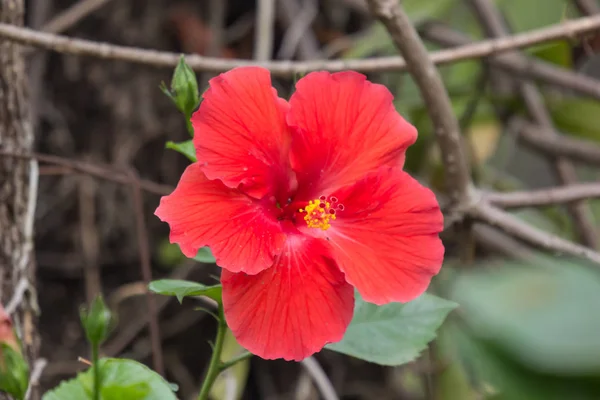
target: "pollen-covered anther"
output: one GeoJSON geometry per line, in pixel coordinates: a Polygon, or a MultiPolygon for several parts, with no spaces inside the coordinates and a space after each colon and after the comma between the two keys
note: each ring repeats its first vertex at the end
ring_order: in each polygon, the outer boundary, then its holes
{"type": "Polygon", "coordinates": [[[300,209],[299,212],[307,214],[303,217],[309,228],[319,228],[323,230],[326,230],[331,227],[330,221],[335,220],[336,218],[336,212],[343,210],[343,205],[339,204],[337,198],[333,197],[328,198],[321,195],[319,199],[311,200],[307,206],[303,209],[300,209]]]}

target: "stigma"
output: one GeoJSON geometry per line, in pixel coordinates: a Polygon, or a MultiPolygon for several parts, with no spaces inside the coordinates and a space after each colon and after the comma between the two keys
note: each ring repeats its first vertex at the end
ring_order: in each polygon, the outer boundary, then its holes
{"type": "Polygon", "coordinates": [[[309,228],[319,228],[323,230],[328,230],[331,226],[331,221],[335,220],[338,211],[343,211],[344,207],[343,205],[339,203],[337,198],[332,196],[328,197],[324,196],[320,196],[319,199],[311,200],[305,208],[299,210],[300,213],[305,213],[304,220],[309,228]]]}

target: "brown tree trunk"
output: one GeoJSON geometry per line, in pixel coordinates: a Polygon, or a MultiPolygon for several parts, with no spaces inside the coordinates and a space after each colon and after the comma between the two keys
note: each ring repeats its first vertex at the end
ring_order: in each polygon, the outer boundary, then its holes
{"type": "MultiPolygon", "coordinates": [[[[0,156],[0,301],[10,312],[31,370],[37,357],[39,340],[36,329],[37,311],[37,304],[35,292],[35,270],[33,244],[33,227],[37,182],[37,165],[35,161],[19,158],[0,156]]],[[[30,153],[33,145],[33,133],[31,128],[26,89],[24,64],[20,46],[0,38],[0,150],[17,153],[30,153]]],[[[0,0],[0,22],[22,26],[24,18],[24,0],[0,0]]],[[[38,390],[34,390],[29,399],[39,399],[38,390]]],[[[1,400],[8,398],[0,395],[1,400]]]]}

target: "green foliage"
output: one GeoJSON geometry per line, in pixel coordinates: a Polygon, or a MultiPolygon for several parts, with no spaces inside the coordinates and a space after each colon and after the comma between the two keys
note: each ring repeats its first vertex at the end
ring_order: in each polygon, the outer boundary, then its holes
{"type": "Polygon", "coordinates": [[[80,318],[88,340],[91,344],[96,346],[102,343],[107,338],[111,324],[112,315],[109,309],[104,302],[102,296],[98,295],[94,300],[89,308],[89,310],[83,307],[80,311],[80,318]]]}
{"type": "Polygon", "coordinates": [[[29,369],[27,363],[22,355],[7,343],[0,343],[0,392],[5,392],[11,395],[17,400],[21,400],[25,398],[25,396],[29,380],[29,369]]]}
{"type": "Polygon", "coordinates": [[[160,88],[173,102],[179,110],[186,118],[187,127],[190,135],[193,135],[193,129],[190,122],[191,115],[198,106],[200,102],[200,98],[197,80],[194,71],[186,64],[184,56],[182,55],[178,64],[176,67],[172,78],[170,91],[163,82],[160,88]]]}
{"type": "MultiPolygon", "coordinates": [[[[177,400],[170,385],[159,375],[142,364],[132,360],[111,358],[107,358],[99,360],[99,366],[102,379],[102,386],[100,396],[100,400],[177,400]]],[[[78,374],[76,378],[63,382],[56,388],[43,396],[43,400],[93,400],[93,366],[88,371],[78,374]]]]}
{"type": "Polygon", "coordinates": [[[392,303],[382,306],[378,306],[366,302],[357,294],[356,302],[353,319],[342,341],[327,345],[326,348],[374,363],[392,366],[401,365],[415,360],[426,347],[428,343],[435,338],[436,332],[450,311],[454,309],[457,305],[451,302],[426,293],[409,303],[392,303]]]}
{"type": "Polygon", "coordinates": [[[535,267],[513,262],[500,268],[469,273],[461,276],[455,284],[452,298],[460,303],[464,317],[470,328],[478,337],[486,338],[523,364],[539,371],[558,374],[585,374],[600,371],[600,334],[600,275],[589,267],[573,260],[541,258],[535,267]]]}
{"type": "Polygon", "coordinates": [[[543,5],[539,1],[529,0],[496,0],[496,4],[505,15],[512,30],[518,32],[526,31],[541,28],[550,25],[557,24],[563,21],[567,11],[568,0],[544,0],[543,5]]]}
{"type": "Polygon", "coordinates": [[[193,258],[197,261],[204,263],[213,263],[217,262],[209,247],[203,247],[199,249],[197,255],[193,258]]]}
{"type": "Polygon", "coordinates": [[[600,141],[600,104],[597,100],[568,98],[551,101],[550,104],[553,119],[559,129],[563,131],[567,134],[571,134],[578,137],[590,140],[600,141]]]}
{"type": "Polygon", "coordinates": [[[221,285],[207,286],[199,283],[183,280],[166,279],[162,280],[158,280],[154,281],[149,284],[149,290],[158,294],[176,297],[180,303],[182,302],[184,297],[193,296],[206,296],[220,303],[221,301],[221,285]]]}
{"type": "Polygon", "coordinates": [[[168,141],[165,146],[167,149],[171,149],[176,151],[182,154],[188,158],[192,162],[196,162],[197,160],[194,145],[192,140],[188,140],[186,141],[177,143],[172,141],[168,141]]]}

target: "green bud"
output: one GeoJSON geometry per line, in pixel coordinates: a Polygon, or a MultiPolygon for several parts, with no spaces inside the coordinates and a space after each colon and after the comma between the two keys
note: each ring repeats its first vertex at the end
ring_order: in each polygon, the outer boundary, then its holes
{"type": "Polygon", "coordinates": [[[82,308],[80,312],[80,318],[88,340],[93,346],[98,346],[107,338],[111,323],[112,316],[110,311],[105,304],[101,295],[99,295],[94,299],[88,311],[86,308],[82,308]]]}
{"type": "Polygon", "coordinates": [[[163,82],[161,89],[174,103],[177,107],[185,116],[189,120],[193,112],[198,106],[200,102],[200,99],[197,80],[194,71],[186,64],[184,56],[182,55],[178,64],[176,67],[172,78],[170,91],[163,82]]]}

